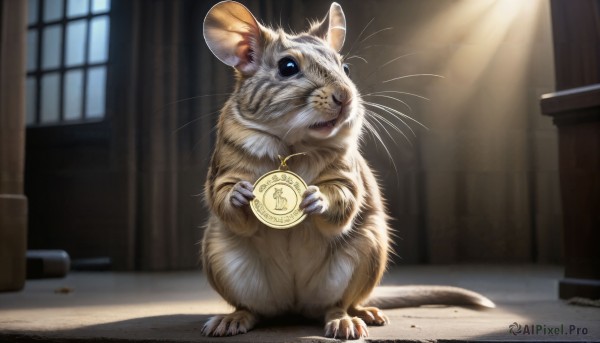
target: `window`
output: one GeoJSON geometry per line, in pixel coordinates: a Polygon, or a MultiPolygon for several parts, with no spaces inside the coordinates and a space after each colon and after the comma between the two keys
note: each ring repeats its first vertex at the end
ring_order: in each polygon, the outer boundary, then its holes
{"type": "Polygon", "coordinates": [[[110,18],[110,0],[28,0],[27,69],[26,93],[27,97],[26,121],[29,126],[44,124],[60,124],[79,121],[102,120],[105,115],[106,91],[106,80],[108,60],[108,49],[110,18]]]}

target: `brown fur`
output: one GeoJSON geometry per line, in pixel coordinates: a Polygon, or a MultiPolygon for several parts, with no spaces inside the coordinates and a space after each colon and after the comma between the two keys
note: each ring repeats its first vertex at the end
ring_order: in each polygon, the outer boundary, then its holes
{"type": "Polygon", "coordinates": [[[389,321],[377,308],[361,306],[381,279],[386,267],[389,248],[389,229],[383,201],[374,175],[358,149],[365,113],[360,96],[354,84],[344,72],[342,57],[338,52],[345,38],[345,19],[340,6],[333,3],[326,19],[315,24],[305,33],[294,35],[261,26],[246,8],[235,2],[222,2],[213,7],[205,20],[204,32],[207,43],[215,55],[225,63],[235,68],[237,81],[232,95],[223,108],[217,124],[217,140],[205,186],[206,201],[211,211],[202,246],[202,255],[204,270],[213,288],[237,310],[233,314],[211,318],[203,328],[203,334],[217,336],[239,334],[251,329],[260,317],[292,313],[326,319],[325,334],[330,337],[358,338],[369,334],[366,325],[383,325],[389,321]],[[267,227],[255,218],[248,205],[252,185],[261,175],[278,167],[278,155],[285,156],[304,151],[306,156],[292,158],[288,166],[311,186],[303,196],[307,220],[288,230],[275,230],[267,227]],[[299,73],[283,77],[277,65],[285,58],[292,58],[299,67],[299,73]]]}

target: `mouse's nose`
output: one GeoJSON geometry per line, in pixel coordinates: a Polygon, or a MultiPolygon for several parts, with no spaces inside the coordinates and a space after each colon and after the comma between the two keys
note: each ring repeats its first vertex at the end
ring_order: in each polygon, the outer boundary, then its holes
{"type": "Polygon", "coordinates": [[[334,103],[339,106],[341,106],[343,104],[342,101],[338,100],[338,97],[337,99],[335,94],[332,94],[332,98],[334,103]]]}
{"type": "Polygon", "coordinates": [[[331,95],[333,101],[335,105],[340,106],[340,107],[347,104],[349,102],[350,98],[350,92],[348,88],[344,86],[340,85],[336,86],[338,87],[335,87],[331,95]]]}

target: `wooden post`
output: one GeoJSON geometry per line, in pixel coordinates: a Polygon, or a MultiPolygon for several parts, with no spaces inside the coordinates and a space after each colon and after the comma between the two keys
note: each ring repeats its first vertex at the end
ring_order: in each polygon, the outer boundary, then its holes
{"type": "Polygon", "coordinates": [[[22,289],[25,279],[25,263],[27,220],[27,198],[23,195],[25,116],[25,87],[26,35],[27,1],[15,0],[0,0],[0,7],[0,291],[10,291],[22,289]]]}
{"type": "Polygon", "coordinates": [[[600,0],[569,1],[565,0],[551,0],[557,93],[545,94],[541,99],[542,112],[552,117],[559,130],[559,162],[564,226],[565,277],[559,282],[559,298],[568,299],[573,297],[600,298],[600,88],[600,12],[600,0]]]}

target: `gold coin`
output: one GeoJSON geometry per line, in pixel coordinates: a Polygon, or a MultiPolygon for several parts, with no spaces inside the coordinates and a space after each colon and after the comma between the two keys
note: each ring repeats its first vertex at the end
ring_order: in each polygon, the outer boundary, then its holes
{"type": "Polygon", "coordinates": [[[302,194],[306,191],[307,187],[306,183],[296,174],[290,171],[274,170],[263,175],[254,183],[254,191],[255,199],[250,202],[251,208],[257,218],[263,223],[271,228],[280,229],[286,229],[295,226],[304,220],[306,215],[299,207],[302,198],[302,194]]]}

